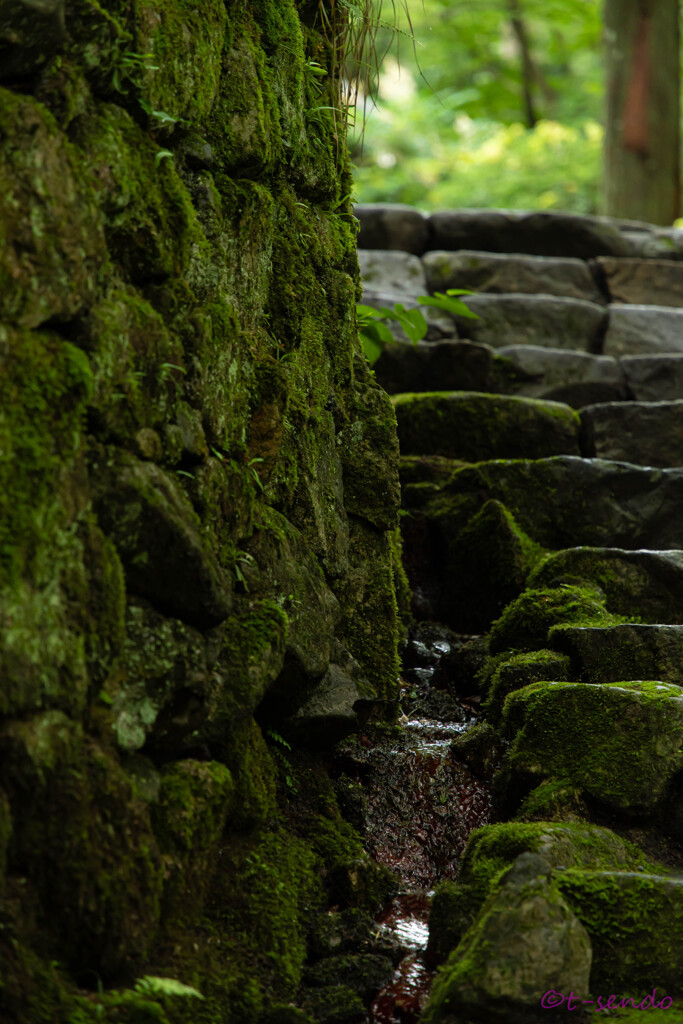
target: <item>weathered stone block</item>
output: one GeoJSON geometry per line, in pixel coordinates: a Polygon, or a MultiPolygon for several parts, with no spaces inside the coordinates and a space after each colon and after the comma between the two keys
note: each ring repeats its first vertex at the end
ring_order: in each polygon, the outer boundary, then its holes
{"type": "Polygon", "coordinates": [[[629,624],[584,627],[569,625],[556,626],[550,633],[552,647],[570,656],[573,675],[592,683],[610,683],[625,679],[641,679],[650,674],[668,683],[683,684],[683,625],[629,624]]]}
{"type": "Polygon", "coordinates": [[[532,345],[555,349],[576,349],[587,352],[598,352],[606,320],[604,307],[583,300],[537,295],[532,296],[515,294],[497,295],[482,294],[467,297],[468,308],[478,316],[478,320],[454,318],[460,335],[476,342],[490,345],[497,349],[513,345],[532,345]]]}
{"type": "Polygon", "coordinates": [[[503,760],[496,782],[496,798],[499,809],[513,810],[532,785],[550,777],[570,781],[599,805],[632,819],[651,817],[665,799],[668,787],[683,765],[683,688],[663,682],[628,681],[609,683],[538,682],[511,694],[504,705],[503,730],[511,745],[503,760]]]}
{"type": "Polygon", "coordinates": [[[564,213],[486,210],[473,209],[438,212],[430,216],[430,225],[432,234],[431,245],[433,249],[453,251],[462,249],[587,259],[601,255],[629,256],[633,247],[612,221],[601,218],[564,213]]]}
{"type": "Polygon", "coordinates": [[[578,416],[566,406],[529,399],[462,392],[433,393],[396,395],[392,400],[396,414],[399,440],[402,453],[408,455],[438,455],[474,462],[497,458],[539,458],[549,455],[578,454],[578,416]]]}
{"type": "Polygon", "coordinates": [[[363,289],[374,293],[402,295],[397,301],[417,300],[418,297],[427,295],[428,289],[423,265],[419,258],[409,253],[395,250],[371,250],[361,249],[357,252],[363,289]]]}
{"type": "Polygon", "coordinates": [[[683,264],[679,261],[656,260],[616,259],[601,257],[596,262],[604,278],[612,302],[643,305],[653,305],[665,307],[683,307],[683,264]]]}
{"type": "Polygon", "coordinates": [[[494,355],[490,346],[474,344],[466,341],[420,342],[416,345],[404,342],[384,346],[382,353],[373,368],[378,381],[389,393],[462,390],[488,392],[500,390],[493,375],[494,355]]]}
{"type": "Polygon", "coordinates": [[[683,354],[678,355],[630,356],[623,357],[620,362],[626,385],[631,397],[638,401],[671,401],[683,399],[683,354]]]}
{"type": "Polygon", "coordinates": [[[420,256],[430,245],[430,219],[419,210],[402,204],[377,203],[375,204],[359,204],[354,207],[354,213],[360,224],[358,243],[360,249],[400,250],[420,256]]]}
{"type": "Polygon", "coordinates": [[[603,348],[604,354],[615,356],[646,355],[683,352],[683,310],[673,309],[667,307],[638,305],[620,306],[614,305],[609,308],[609,320],[603,348]]]}
{"type": "Polygon", "coordinates": [[[588,406],[581,411],[581,448],[584,456],[624,461],[644,466],[675,467],[683,465],[683,400],[675,402],[632,402],[608,403],[588,406]]]}
{"type": "Polygon", "coordinates": [[[632,615],[653,623],[680,623],[683,619],[683,551],[629,551],[617,548],[578,547],[550,554],[530,573],[529,586],[554,586],[565,580],[590,580],[604,591],[607,609],[621,615],[632,615]]]}
{"type": "Polygon", "coordinates": [[[563,258],[497,254],[464,249],[458,252],[428,252],[422,260],[430,293],[454,288],[463,288],[479,293],[520,293],[553,295],[601,303],[606,301],[584,260],[563,258]]]}
{"type": "Polygon", "coordinates": [[[505,393],[563,402],[575,408],[598,402],[616,401],[626,397],[626,389],[619,361],[611,357],[588,354],[584,352],[553,349],[528,345],[516,345],[498,349],[493,369],[495,390],[505,393]]]}

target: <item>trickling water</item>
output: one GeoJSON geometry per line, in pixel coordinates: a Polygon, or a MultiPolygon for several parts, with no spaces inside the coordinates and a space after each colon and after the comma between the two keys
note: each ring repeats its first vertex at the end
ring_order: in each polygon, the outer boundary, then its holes
{"type": "Polygon", "coordinates": [[[445,690],[434,690],[433,681],[449,682],[441,661],[452,652],[452,643],[438,636],[430,642],[415,640],[409,644],[407,682],[403,702],[402,735],[392,746],[380,745],[354,753],[354,761],[368,801],[365,827],[367,847],[377,860],[391,868],[401,880],[401,891],[378,921],[378,927],[401,944],[406,953],[389,984],[379,992],[372,1005],[368,1024],[414,1024],[425,1007],[433,974],[423,958],[427,944],[429,907],[435,884],[444,879],[453,879],[471,830],[487,822],[490,812],[489,785],[473,776],[468,768],[449,754],[452,740],[476,724],[476,701],[455,699],[445,690]]]}

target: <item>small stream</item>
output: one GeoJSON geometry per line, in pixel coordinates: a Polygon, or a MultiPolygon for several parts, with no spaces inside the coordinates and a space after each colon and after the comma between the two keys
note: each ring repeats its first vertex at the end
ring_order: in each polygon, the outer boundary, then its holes
{"type": "Polygon", "coordinates": [[[400,892],[378,920],[378,927],[406,951],[390,983],[376,995],[367,1024],[415,1024],[426,1004],[433,973],[425,959],[428,935],[429,908],[435,885],[443,879],[454,879],[470,832],[490,820],[489,784],[476,778],[467,767],[450,754],[451,741],[477,723],[478,697],[467,694],[468,684],[453,654],[468,641],[435,624],[419,623],[411,633],[404,652],[404,674],[402,734],[393,744],[356,749],[352,764],[344,769],[362,782],[367,801],[365,820],[365,843],[375,858],[393,870],[400,879],[400,892]]]}

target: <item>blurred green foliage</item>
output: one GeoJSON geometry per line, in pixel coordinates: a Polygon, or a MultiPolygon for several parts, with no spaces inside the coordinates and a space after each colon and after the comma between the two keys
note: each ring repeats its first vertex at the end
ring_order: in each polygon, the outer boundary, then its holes
{"type": "Polygon", "coordinates": [[[431,209],[450,207],[498,207],[572,210],[585,213],[597,213],[601,171],[603,80],[599,0],[413,0],[410,4],[411,28],[404,17],[402,33],[378,32],[377,51],[386,53],[378,92],[368,84],[364,117],[361,103],[351,144],[359,202],[400,201],[431,209]],[[519,34],[519,15],[527,45],[526,74],[519,34]]]}

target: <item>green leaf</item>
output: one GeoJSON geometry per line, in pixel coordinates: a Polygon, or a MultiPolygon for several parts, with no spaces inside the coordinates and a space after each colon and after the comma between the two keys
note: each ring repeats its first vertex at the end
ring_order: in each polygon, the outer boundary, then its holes
{"type": "Polygon", "coordinates": [[[369,365],[372,366],[379,358],[382,352],[383,348],[382,344],[364,331],[359,334],[363,350],[369,365]]]}
{"type": "Polygon", "coordinates": [[[160,163],[163,159],[169,158],[173,159],[173,152],[164,149],[157,152],[155,156],[154,163],[155,167],[158,167],[160,163]]]}
{"type": "Polygon", "coordinates": [[[437,293],[433,296],[429,297],[420,297],[418,300],[421,305],[429,306],[441,309],[452,315],[472,319],[479,319],[478,315],[468,309],[464,302],[458,299],[442,293],[437,293]]]}

